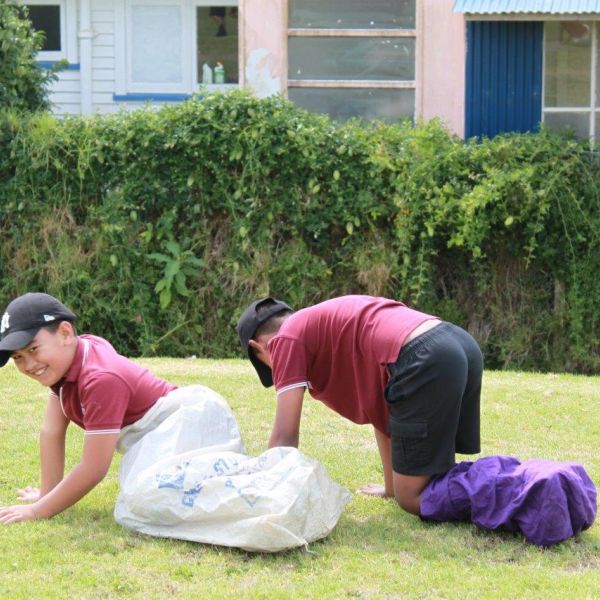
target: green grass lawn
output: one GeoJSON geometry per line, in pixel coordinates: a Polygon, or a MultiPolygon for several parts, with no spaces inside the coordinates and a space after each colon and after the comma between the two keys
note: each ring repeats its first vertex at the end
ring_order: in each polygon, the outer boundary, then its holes
{"type": "MultiPolygon", "coordinates": [[[[537,548],[510,534],[480,531],[470,524],[431,524],[402,512],[394,502],[355,495],[331,535],[307,549],[272,555],[247,553],[239,550],[141,536],[117,526],[111,515],[117,492],[117,459],[107,479],[76,506],[49,521],[24,523],[0,528],[0,598],[295,598],[600,598],[600,524],[561,545],[546,549],[537,548]]],[[[600,378],[563,375],[489,372],[485,374],[482,410],[482,455],[505,454],[525,459],[538,457],[581,462],[596,483],[600,483],[600,378]]],[[[265,450],[274,409],[273,391],[262,389],[248,363],[236,360],[227,361],[154,359],[139,361],[159,375],[178,384],[201,383],[212,387],[228,400],[238,420],[247,451],[255,456],[265,450]]],[[[12,363],[0,371],[0,504],[13,503],[15,488],[38,482],[38,433],[47,391],[18,374],[12,363]]],[[[322,462],[332,477],[353,492],[363,483],[381,481],[382,472],[371,427],[354,425],[307,398],[302,425],[301,450],[322,462]]],[[[81,431],[71,426],[68,436],[68,467],[77,462],[83,438],[81,431]]]]}

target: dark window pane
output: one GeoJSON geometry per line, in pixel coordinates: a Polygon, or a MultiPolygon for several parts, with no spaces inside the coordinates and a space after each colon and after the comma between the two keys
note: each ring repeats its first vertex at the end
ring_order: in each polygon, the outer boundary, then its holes
{"type": "Polygon", "coordinates": [[[60,20],[60,6],[56,5],[27,5],[29,13],[28,17],[36,31],[43,31],[45,34],[45,40],[42,51],[61,51],[60,20]]]}
{"type": "Polygon", "coordinates": [[[289,56],[288,75],[289,79],[378,80],[415,80],[415,38],[386,38],[290,37],[289,42],[289,56]]]}
{"type": "Polygon", "coordinates": [[[213,83],[219,83],[219,77],[215,77],[214,70],[219,62],[224,68],[224,83],[238,83],[239,79],[238,54],[238,7],[226,7],[212,6],[210,7],[200,7],[196,8],[197,26],[197,59],[198,83],[203,81],[203,65],[208,65],[213,73],[213,83]]]}
{"type": "Polygon", "coordinates": [[[376,29],[411,29],[415,27],[415,0],[289,0],[289,28],[336,28],[349,29],[353,28],[376,29]]]}
{"type": "Polygon", "coordinates": [[[415,93],[413,89],[352,89],[330,88],[319,89],[315,88],[289,88],[288,93],[289,97],[296,105],[309,111],[329,114],[335,120],[346,120],[352,117],[361,117],[367,119],[381,119],[387,121],[397,121],[403,118],[413,119],[414,115],[415,93]]]}

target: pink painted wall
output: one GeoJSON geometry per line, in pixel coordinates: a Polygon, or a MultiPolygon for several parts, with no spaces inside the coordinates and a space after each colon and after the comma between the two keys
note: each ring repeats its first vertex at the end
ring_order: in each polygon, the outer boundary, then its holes
{"type": "MultiPolygon", "coordinates": [[[[463,15],[452,13],[454,0],[418,0],[417,41],[417,74],[416,117],[426,120],[436,117],[441,118],[451,130],[462,136],[464,135],[464,105],[466,42],[466,29],[463,15]]],[[[240,0],[240,9],[243,13],[243,27],[240,51],[243,68],[242,84],[260,98],[286,90],[287,80],[287,2],[283,0],[240,0]]]]}
{"type": "Polygon", "coordinates": [[[464,137],[466,39],[466,29],[464,15],[452,13],[454,0],[421,0],[419,10],[418,39],[417,88],[417,118],[428,120],[434,117],[440,117],[452,131],[464,137]]]}
{"type": "Polygon", "coordinates": [[[243,17],[240,22],[243,23],[242,42],[241,46],[243,71],[242,85],[251,89],[256,96],[262,98],[281,91],[285,88],[287,81],[287,2],[280,0],[240,0],[240,9],[243,13],[243,17]]]}

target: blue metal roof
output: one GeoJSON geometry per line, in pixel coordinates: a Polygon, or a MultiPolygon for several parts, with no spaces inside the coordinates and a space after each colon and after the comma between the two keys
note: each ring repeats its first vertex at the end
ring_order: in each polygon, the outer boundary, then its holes
{"type": "Polygon", "coordinates": [[[456,0],[454,6],[454,12],[485,15],[498,14],[570,14],[575,15],[579,14],[600,13],[600,0],[456,0]]]}

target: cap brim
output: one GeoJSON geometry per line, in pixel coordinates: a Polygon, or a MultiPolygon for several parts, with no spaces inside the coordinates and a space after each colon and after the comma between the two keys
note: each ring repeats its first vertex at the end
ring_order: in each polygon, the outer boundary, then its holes
{"type": "Polygon", "coordinates": [[[251,347],[248,347],[248,357],[253,365],[258,375],[261,382],[264,387],[271,387],[273,384],[272,371],[270,367],[258,359],[251,347]]]}
{"type": "Polygon", "coordinates": [[[0,367],[4,366],[8,361],[12,352],[19,350],[27,346],[33,339],[38,332],[40,328],[34,328],[34,329],[18,331],[11,333],[4,337],[0,343],[0,367]]]}

